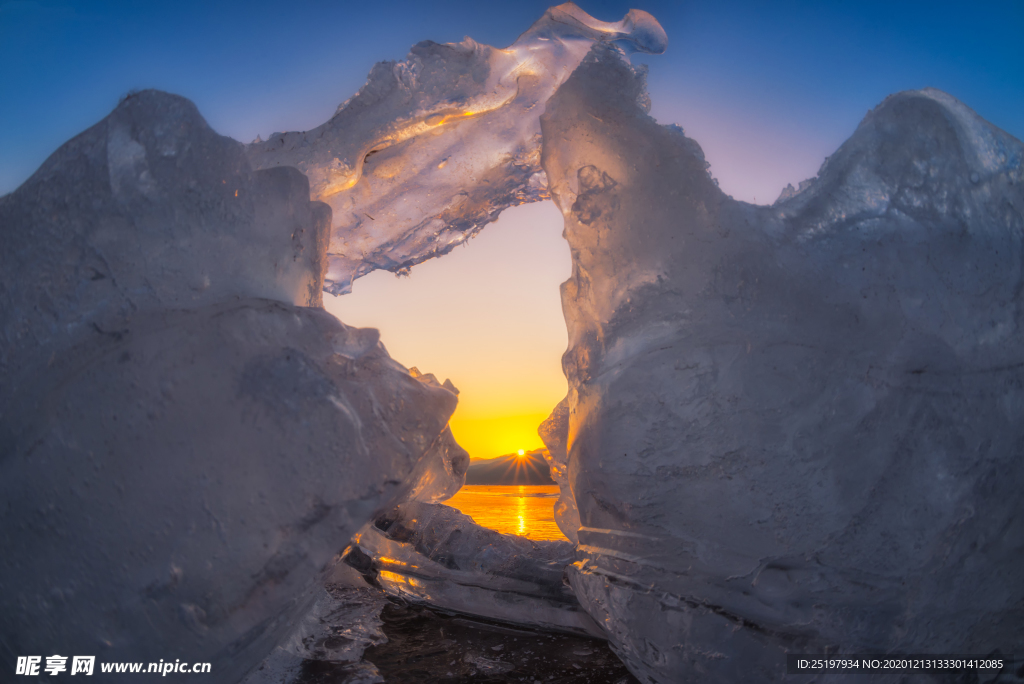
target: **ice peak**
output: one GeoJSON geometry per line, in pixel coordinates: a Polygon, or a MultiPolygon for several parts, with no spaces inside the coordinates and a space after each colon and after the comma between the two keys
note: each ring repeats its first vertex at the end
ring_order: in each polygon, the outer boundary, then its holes
{"type": "Polygon", "coordinates": [[[605,22],[596,19],[572,2],[567,2],[560,5],[552,7],[516,41],[516,45],[538,39],[546,40],[552,37],[564,39],[573,32],[592,41],[605,41],[626,40],[637,51],[659,55],[665,51],[668,42],[667,35],[658,21],[650,14],[642,10],[631,9],[620,22],[605,22]]]}

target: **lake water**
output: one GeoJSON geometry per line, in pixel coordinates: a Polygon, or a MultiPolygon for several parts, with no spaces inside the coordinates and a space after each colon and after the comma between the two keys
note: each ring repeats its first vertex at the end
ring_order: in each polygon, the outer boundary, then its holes
{"type": "Polygon", "coordinates": [[[444,503],[457,509],[469,516],[478,524],[506,534],[513,534],[536,540],[566,540],[554,521],[553,508],[559,493],[557,485],[530,485],[514,486],[466,485],[453,497],[444,503]]]}

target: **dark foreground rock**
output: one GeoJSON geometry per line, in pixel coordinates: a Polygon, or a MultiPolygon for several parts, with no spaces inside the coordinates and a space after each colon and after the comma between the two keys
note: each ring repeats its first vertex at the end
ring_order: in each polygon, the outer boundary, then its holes
{"type": "MultiPolygon", "coordinates": [[[[367,649],[364,658],[375,665],[387,684],[405,684],[441,682],[448,684],[517,684],[525,682],[568,684],[633,684],[637,682],[604,641],[563,634],[549,634],[521,629],[497,623],[395,602],[385,607],[381,615],[387,642],[367,649]]],[[[352,677],[352,666],[312,661],[307,661],[299,678],[294,684],[331,684],[352,677]]]]}

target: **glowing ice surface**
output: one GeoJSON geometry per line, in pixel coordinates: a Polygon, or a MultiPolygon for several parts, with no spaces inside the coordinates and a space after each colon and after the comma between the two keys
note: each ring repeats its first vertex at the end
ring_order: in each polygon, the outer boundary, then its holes
{"type": "MultiPolygon", "coordinates": [[[[439,503],[452,497],[464,484],[470,461],[469,455],[455,440],[450,428],[446,426],[434,441],[420,460],[409,479],[412,487],[403,500],[430,503],[439,503]]],[[[440,389],[444,389],[457,395],[458,391],[449,379],[440,384],[433,374],[421,374],[417,368],[411,367],[408,372],[423,384],[440,389]]]]}
{"type": "Polygon", "coordinates": [[[449,610],[538,628],[597,636],[602,634],[563,581],[563,571],[574,555],[570,542],[534,540],[481,527],[456,509],[444,505],[411,502],[403,504],[365,527],[356,538],[357,548],[346,558],[362,572],[373,575],[385,591],[409,601],[427,603],[449,610]]]}
{"type": "Polygon", "coordinates": [[[568,461],[567,444],[569,424],[569,416],[568,399],[563,399],[555,408],[550,415],[539,427],[538,431],[547,448],[545,456],[549,464],[551,477],[559,485],[560,491],[559,497],[554,507],[554,515],[556,523],[564,535],[574,543],[578,543],[578,531],[580,527],[579,515],[568,476],[568,461]]]}
{"type": "Polygon", "coordinates": [[[331,205],[333,214],[325,288],[333,294],[348,292],[353,279],[377,269],[400,270],[447,252],[477,232],[506,207],[547,197],[545,176],[540,168],[540,118],[546,103],[596,42],[623,41],[637,50],[656,53],[665,50],[666,34],[651,15],[632,9],[621,22],[598,22],[570,2],[552,8],[510,47],[501,50],[467,39],[459,44],[418,43],[404,62],[380,62],[374,67],[364,88],[340,106],[331,120],[312,131],[281,133],[247,147],[255,167],[295,166],[310,178],[311,197],[331,205]]]}

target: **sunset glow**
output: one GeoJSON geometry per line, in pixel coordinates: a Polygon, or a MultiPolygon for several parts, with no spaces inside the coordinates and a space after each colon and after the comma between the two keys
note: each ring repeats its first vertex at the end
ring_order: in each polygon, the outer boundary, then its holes
{"type": "Polygon", "coordinates": [[[518,522],[516,534],[523,537],[527,531],[527,513],[526,498],[521,495],[525,492],[525,487],[519,487],[519,491],[520,495],[517,500],[517,518],[518,522]]]}
{"type": "MultiPolygon", "coordinates": [[[[461,405],[465,395],[460,394],[460,405],[450,423],[454,435],[459,444],[475,458],[489,458],[516,452],[543,448],[543,444],[537,434],[537,427],[549,415],[546,411],[517,415],[498,415],[493,417],[463,418],[463,414],[469,412],[461,405]]],[[[468,397],[467,404],[473,399],[468,397]]]]}
{"type": "Polygon", "coordinates": [[[568,343],[558,287],[570,274],[569,248],[561,236],[563,218],[551,202],[508,208],[498,221],[448,255],[413,267],[408,278],[378,270],[354,282],[352,293],[340,297],[324,296],[325,308],[348,325],[378,328],[390,355],[400,363],[434,375],[441,381],[448,377],[460,391],[458,407],[450,422],[456,441],[475,458],[490,458],[544,447],[536,428],[564,396],[567,388],[560,361],[568,343]]]}
{"type": "Polygon", "coordinates": [[[46,676],[157,672],[185,684],[643,684],[867,681],[1024,684],[1024,419],[1021,271],[1024,238],[1024,1],[803,2],[612,0],[148,3],[117,0],[0,0],[0,245],[0,670],[38,682],[46,676]]]}

